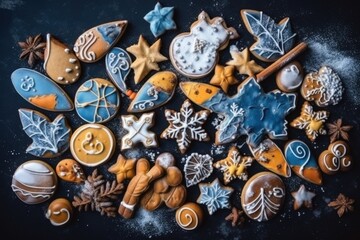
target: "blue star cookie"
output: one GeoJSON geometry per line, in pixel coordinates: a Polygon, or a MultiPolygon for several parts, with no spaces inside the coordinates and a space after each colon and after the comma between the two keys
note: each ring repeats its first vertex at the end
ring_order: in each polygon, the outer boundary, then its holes
{"type": "Polygon", "coordinates": [[[162,8],[161,4],[158,2],[155,6],[155,8],[144,16],[145,20],[150,23],[150,29],[154,36],[158,37],[163,34],[166,30],[176,29],[176,25],[174,21],[173,22],[173,17],[174,7],[164,7],[162,8]]]}

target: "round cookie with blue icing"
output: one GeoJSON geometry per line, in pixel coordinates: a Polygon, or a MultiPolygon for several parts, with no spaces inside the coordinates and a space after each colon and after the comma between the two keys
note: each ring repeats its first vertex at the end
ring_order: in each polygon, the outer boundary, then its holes
{"type": "Polygon", "coordinates": [[[299,140],[292,140],[287,143],[285,147],[284,153],[287,161],[290,166],[295,173],[300,177],[306,180],[315,184],[322,185],[322,177],[321,172],[317,163],[317,161],[307,145],[303,142],[299,140]]]}
{"type": "Polygon", "coordinates": [[[81,118],[85,121],[89,123],[100,123],[107,122],[115,116],[119,109],[120,101],[120,97],[116,88],[112,83],[104,79],[99,78],[95,78],[87,81],[80,86],[76,93],[75,98],[75,107],[76,111],[81,118]]]}

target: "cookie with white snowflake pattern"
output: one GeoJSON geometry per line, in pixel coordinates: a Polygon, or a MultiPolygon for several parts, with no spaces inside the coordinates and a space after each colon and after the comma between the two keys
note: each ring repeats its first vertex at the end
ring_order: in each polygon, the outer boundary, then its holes
{"type": "Polygon", "coordinates": [[[181,153],[184,154],[189,146],[192,140],[203,141],[207,141],[210,139],[208,135],[202,127],[205,122],[210,114],[210,110],[202,110],[198,112],[194,112],[194,109],[191,104],[189,100],[185,100],[179,112],[172,110],[165,109],[165,116],[170,125],[163,131],[160,137],[166,139],[176,139],[179,148],[181,153]]]}
{"type": "Polygon", "coordinates": [[[187,157],[186,162],[184,168],[185,177],[186,181],[186,186],[189,187],[198,183],[210,176],[213,170],[213,159],[210,155],[206,154],[204,154],[192,153],[191,155],[187,157]]]}

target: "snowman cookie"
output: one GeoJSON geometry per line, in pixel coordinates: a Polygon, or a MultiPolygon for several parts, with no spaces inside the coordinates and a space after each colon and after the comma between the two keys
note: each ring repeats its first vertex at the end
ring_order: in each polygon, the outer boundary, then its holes
{"type": "Polygon", "coordinates": [[[227,47],[230,39],[234,39],[240,36],[233,27],[228,28],[222,17],[216,17],[211,20],[207,13],[203,11],[199,15],[197,21],[192,24],[190,32],[182,33],[175,37],[171,43],[169,52],[171,61],[174,67],[182,74],[191,78],[200,78],[209,74],[218,62],[218,51],[227,47]]]}

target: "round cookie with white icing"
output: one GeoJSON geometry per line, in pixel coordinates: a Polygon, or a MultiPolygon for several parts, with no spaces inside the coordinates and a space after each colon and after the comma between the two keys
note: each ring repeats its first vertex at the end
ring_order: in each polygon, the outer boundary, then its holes
{"type": "Polygon", "coordinates": [[[199,205],[195,203],[190,202],[185,204],[178,209],[177,210],[175,216],[176,221],[181,228],[185,230],[193,230],[200,226],[203,220],[203,211],[201,207],[199,205]]]}
{"type": "Polygon", "coordinates": [[[218,51],[227,47],[230,39],[234,39],[239,36],[234,28],[228,28],[222,17],[216,17],[211,20],[207,13],[203,11],[199,15],[197,20],[191,26],[190,32],[182,33],[175,37],[171,43],[169,52],[171,61],[174,67],[183,75],[192,78],[200,78],[209,74],[213,69],[218,61],[218,51]]]}
{"type": "Polygon", "coordinates": [[[70,142],[70,149],[73,156],[78,162],[86,166],[93,167],[105,162],[110,159],[114,152],[115,148],[115,138],[113,134],[110,129],[100,124],[85,124],[77,129],[72,136],[70,142]]]}
{"type": "Polygon", "coordinates": [[[30,160],[20,165],[16,170],[13,176],[11,185],[12,189],[20,200],[27,204],[38,204],[46,201],[52,197],[57,187],[57,178],[56,174],[54,170],[51,166],[44,162],[39,160],[30,160]]]}
{"type": "Polygon", "coordinates": [[[110,120],[115,116],[119,109],[120,101],[120,97],[116,88],[110,81],[103,79],[99,78],[95,78],[87,81],[80,86],[76,93],[75,98],[75,107],[76,111],[81,118],[85,121],[89,123],[102,123],[106,122],[110,120]]]}
{"type": "Polygon", "coordinates": [[[283,204],[285,197],[285,186],[283,182],[280,177],[273,173],[267,172],[260,172],[251,177],[246,183],[242,190],[241,197],[241,201],[242,207],[247,216],[252,219],[260,222],[265,221],[272,219],[275,215],[279,213],[283,204]]]}
{"type": "Polygon", "coordinates": [[[303,80],[303,69],[300,63],[296,61],[290,63],[285,66],[277,73],[276,77],[276,81],[278,88],[284,92],[293,92],[297,90],[300,87],[303,80]]]}
{"type": "Polygon", "coordinates": [[[352,158],[349,154],[349,147],[347,143],[343,141],[337,141],[331,144],[330,144],[327,150],[323,151],[320,155],[318,159],[318,163],[321,170],[326,174],[331,175],[335,174],[340,171],[347,171],[351,169],[352,165],[352,158]]]}
{"type": "Polygon", "coordinates": [[[51,224],[55,226],[60,226],[65,224],[70,221],[71,218],[73,213],[73,209],[71,203],[65,198],[58,198],[51,202],[45,215],[46,218],[50,220],[51,224]]]}

